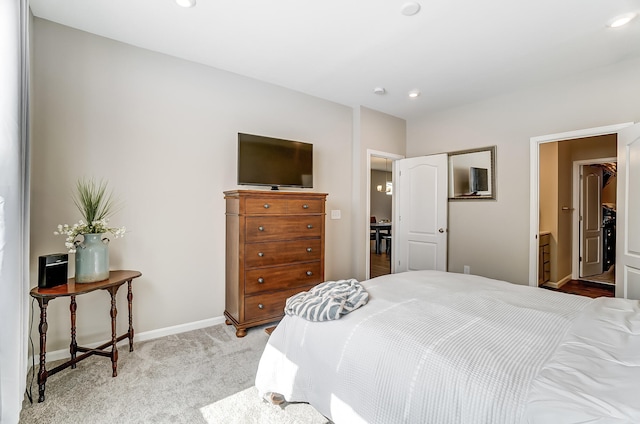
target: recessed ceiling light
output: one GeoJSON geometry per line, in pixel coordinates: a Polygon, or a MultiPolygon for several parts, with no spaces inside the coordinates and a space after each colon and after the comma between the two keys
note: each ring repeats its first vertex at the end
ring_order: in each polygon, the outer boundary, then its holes
{"type": "Polygon", "coordinates": [[[176,4],[182,7],[189,8],[194,7],[196,3],[196,0],[175,0],[176,4]]]}
{"type": "Polygon", "coordinates": [[[627,24],[637,16],[636,13],[627,13],[629,14],[622,15],[615,18],[610,22],[609,27],[614,28],[620,27],[625,25],[627,24]]]}
{"type": "Polygon", "coordinates": [[[406,16],[412,16],[418,13],[419,12],[421,7],[419,3],[413,2],[408,2],[403,5],[401,9],[401,13],[406,16]]]}
{"type": "Polygon", "coordinates": [[[373,92],[378,95],[382,95],[386,93],[386,92],[385,88],[381,87],[377,87],[373,89],[373,92]]]}
{"type": "Polygon", "coordinates": [[[410,91],[409,94],[408,94],[410,98],[415,98],[421,95],[419,90],[414,90],[410,91]]]}

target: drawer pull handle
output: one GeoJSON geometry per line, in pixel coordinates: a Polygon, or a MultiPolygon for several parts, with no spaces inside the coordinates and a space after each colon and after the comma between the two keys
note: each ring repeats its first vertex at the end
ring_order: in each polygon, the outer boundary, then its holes
{"type": "Polygon", "coordinates": [[[263,230],[264,232],[264,227],[263,226],[259,226],[258,229],[258,230],[262,232],[263,230]]]}
{"type": "Polygon", "coordinates": [[[264,309],[264,305],[261,303],[259,304],[258,305],[259,310],[260,309],[264,309]]]}
{"type": "Polygon", "coordinates": [[[302,208],[304,209],[308,209],[309,208],[308,204],[303,204],[302,208]]]}
{"type": "Polygon", "coordinates": [[[312,252],[312,248],[310,247],[309,247],[305,250],[308,252],[312,252]]]}
{"type": "Polygon", "coordinates": [[[308,276],[312,276],[313,274],[313,272],[311,271],[307,271],[306,274],[308,276]]]}
{"type": "Polygon", "coordinates": [[[263,257],[264,255],[264,253],[263,252],[259,252],[258,255],[259,257],[263,257]]]}
{"type": "Polygon", "coordinates": [[[308,224],[307,227],[308,229],[312,229],[313,227],[313,225],[312,224],[308,224]]]}
{"type": "Polygon", "coordinates": [[[261,277],[257,279],[257,280],[259,284],[263,284],[264,283],[264,279],[261,277]]]}
{"type": "Polygon", "coordinates": [[[264,203],[264,208],[267,209],[271,206],[270,205],[266,203],[265,205],[264,203]]]}

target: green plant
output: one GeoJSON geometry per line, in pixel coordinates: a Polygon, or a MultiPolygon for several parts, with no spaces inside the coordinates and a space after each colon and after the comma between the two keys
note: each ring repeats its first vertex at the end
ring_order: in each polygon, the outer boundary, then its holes
{"type": "Polygon", "coordinates": [[[73,195],[73,201],[87,223],[91,223],[103,220],[108,218],[112,215],[114,206],[112,192],[107,192],[107,188],[108,184],[103,180],[97,183],[92,179],[79,179],[76,184],[76,188],[77,192],[73,195]]]}
{"type": "Polygon", "coordinates": [[[108,184],[102,180],[98,183],[91,179],[79,179],[76,184],[76,192],[72,195],[73,201],[83,217],[79,222],[70,226],[68,224],[58,225],[57,230],[53,233],[57,235],[63,234],[67,236],[65,244],[70,253],[75,253],[75,240],[78,235],[112,233],[115,238],[123,237],[126,231],[126,227],[109,227],[108,219],[115,211],[116,206],[114,202],[112,192],[107,190],[108,184]]]}

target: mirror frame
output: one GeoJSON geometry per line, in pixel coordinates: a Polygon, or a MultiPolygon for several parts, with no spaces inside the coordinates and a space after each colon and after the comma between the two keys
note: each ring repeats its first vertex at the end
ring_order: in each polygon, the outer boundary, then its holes
{"type": "Polygon", "coordinates": [[[448,174],[449,178],[448,185],[448,200],[496,200],[496,146],[490,146],[488,147],[450,152],[448,154],[448,174]],[[490,174],[488,178],[489,182],[489,189],[487,194],[455,194],[455,174],[454,172],[456,159],[463,159],[467,163],[474,160],[484,161],[480,164],[490,170],[490,174]],[[490,158],[488,164],[484,158],[473,158],[484,152],[489,152],[490,158]]]}

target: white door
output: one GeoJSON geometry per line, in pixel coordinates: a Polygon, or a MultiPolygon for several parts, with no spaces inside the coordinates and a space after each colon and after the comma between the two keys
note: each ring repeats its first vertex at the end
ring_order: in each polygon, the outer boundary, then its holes
{"type": "Polygon", "coordinates": [[[404,159],[396,161],[396,190],[394,194],[397,206],[394,210],[394,258],[394,272],[413,270],[447,270],[447,212],[448,208],[447,173],[448,158],[446,154],[428,156],[404,159]]]}
{"type": "Polygon", "coordinates": [[[616,222],[616,297],[622,297],[632,299],[640,299],[640,123],[618,131],[617,211],[616,222]]]}
{"type": "Polygon", "coordinates": [[[580,232],[581,236],[580,277],[586,277],[603,273],[603,260],[602,219],[602,212],[601,199],[603,172],[601,167],[595,166],[583,166],[581,177],[581,209],[580,232]]]}

